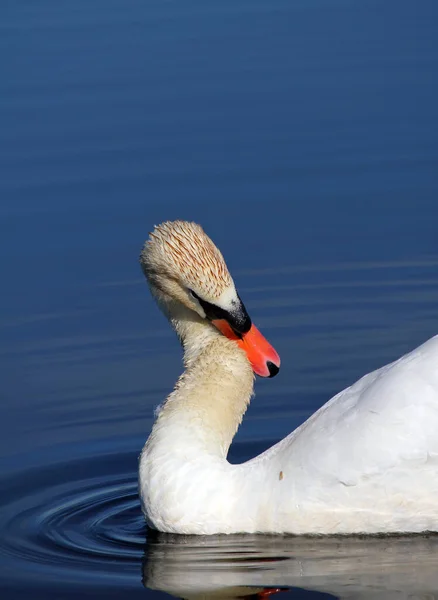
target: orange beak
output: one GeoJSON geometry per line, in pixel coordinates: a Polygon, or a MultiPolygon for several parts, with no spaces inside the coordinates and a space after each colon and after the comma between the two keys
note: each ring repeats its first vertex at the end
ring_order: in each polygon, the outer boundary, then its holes
{"type": "Polygon", "coordinates": [[[279,355],[254,325],[251,326],[250,330],[241,337],[238,337],[226,320],[221,319],[211,321],[221,333],[231,340],[235,341],[240,348],[244,350],[253,369],[256,374],[262,377],[273,377],[278,373],[280,365],[280,359],[279,355]]]}

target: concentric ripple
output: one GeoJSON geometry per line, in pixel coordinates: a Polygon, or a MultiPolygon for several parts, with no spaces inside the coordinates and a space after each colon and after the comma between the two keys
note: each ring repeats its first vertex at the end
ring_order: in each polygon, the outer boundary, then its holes
{"type": "Polygon", "coordinates": [[[139,582],[146,530],[138,499],[136,467],[138,456],[134,453],[108,454],[91,459],[85,458],[28,470],[2,480],[1,489],[9,500],[2,509],[0,517],[0,528],[3,534],[0,546],[3,563],[9,563],[15,573],[19,570],[19,577],[48,580],[64,578],[66,573],[76,581],[98,579],[101,584],[103,574],[110,575],[111,585],[117,580],[139,582]]]}

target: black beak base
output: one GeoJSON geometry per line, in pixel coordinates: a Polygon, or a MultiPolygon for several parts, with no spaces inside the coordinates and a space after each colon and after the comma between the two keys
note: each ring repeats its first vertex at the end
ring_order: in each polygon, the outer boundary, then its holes
{"type": "Polygon", "coordinates": [[[198,296],[195,292],[191,291],[191,293],[197,300],[205,312],[206,316],[209,320],[225,320],[239,337],[246,333],[251,329],[252,323],[247,311],[240,298],[238,300],[231,310],[226,310],[214,304],[204,300],[198,296]]]}

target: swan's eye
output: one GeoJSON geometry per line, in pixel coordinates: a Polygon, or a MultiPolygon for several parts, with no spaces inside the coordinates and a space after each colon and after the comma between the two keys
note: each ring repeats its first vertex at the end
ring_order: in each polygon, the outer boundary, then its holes
{"type": "Polygon", "coordinates": [[[189,295],[193,298],[194,298],[198,303],[200,299],[199,297],[193,290],[189,289],[188,288],[189,295]]]}

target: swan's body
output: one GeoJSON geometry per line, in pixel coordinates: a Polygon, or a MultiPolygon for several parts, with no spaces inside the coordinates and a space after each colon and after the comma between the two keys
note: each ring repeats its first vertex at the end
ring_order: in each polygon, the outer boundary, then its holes
{"type": "MultiPolygon", "coordinates": [[[[199,268],[196,243],[212,244],[199,227],[177,221],[157,228],[142,254],[142,264],[154,294],[183,342],[186,370],[161,409],[140,459],[140,493],[145,516],[150,526],[165,532],[196,534],[259,532],[330,534],[393,532],[418,532],[438,529],[438,337],[433,338],[403,358],[368,375],[333,398],[294,432],[263,454],[241,465],[231,465],[226,458],[229,447],[252,395],[254,378],[251,366],[241,344],[226,337],[205,318],[213,304],[225,315],[230,311],[230,322],[236,327],[238,297],[231,279],[223,286],[213,273],[217,294],[203,290],[203,273],[199,268]],[[169,254],[168,240],[172,247],[189,244],[189,251],[181,247],[183,269],[191,259],[196,281],[187,282],[188,274],[177,277],[178,265],[169,254]],[[200,304],[193,305],[185,287],[193,291],[200,304]]],[[[223,270],[222,257],[219,253],[215,258],[223,270]]],[[[256,360],[252,366],[258,373],[261,368],[256,360]]]]}

